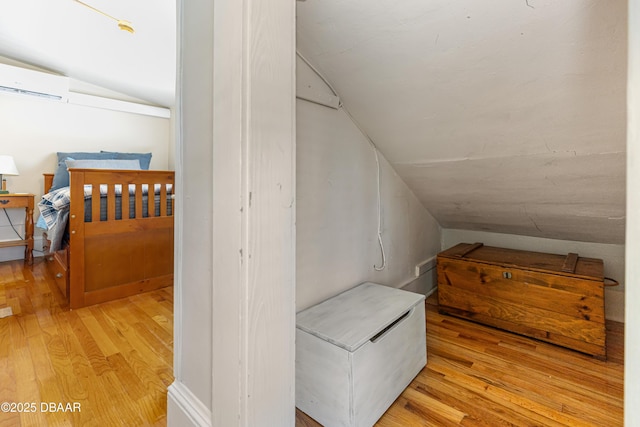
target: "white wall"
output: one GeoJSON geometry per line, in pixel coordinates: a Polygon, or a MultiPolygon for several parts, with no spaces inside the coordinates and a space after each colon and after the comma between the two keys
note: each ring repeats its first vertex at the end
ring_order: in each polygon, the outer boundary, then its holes
{"type": "Polygon", "coordinates": [[[295,118],[295,3],[288,0],[263,0],[196,2],[182,0],[178,2],[180,48],[176,161],[178,172],[176,239],[174,383],[168,389],[168,426],[204,425],[225,426],[293,426],[295,422],[295,118]]]}
{"type": "Polygon", "coordinates": [[[627,98],[628,113],[627,132],[627,185],[626,262],[627,304],[625,323],[625,374],[624,389],[625,427],[631,427],[640,426],[640,311],[636,309],[635,304],[640,301],[640,228],[640,81],[639,77],[640,69],[640,0],[630,0],[629,5],[629,21],[628,77],[627,98]]]}
{"type": "MultiPolygon", "coordinates": [[[[56,151],[98,151],[102,150],[136,152],[152,152],[151,169],[167,169],[169,165],[169,147],[172,138],[169,119],[102,109],[47,100],[26,96],[0,93],[0,115],[2,122],[0,129],[0,154],[13,156],[20,174],[19,176],[6,176],[8,189],[15,192],[27,192],[35,194],[37,204],[43,193],[43,180],[42,173],[56,171],[56,151]]],[[[23,254],[23,248],[7,248],[0,251],[0,261],[21,258],[23,254]]],[[[0,214],[0,239],[12,239],[14,235],[8,224],[5,215],[0,214]]],[[[21,228],[24,223],[24,215],[17,212],[11,212],[12,217],[21,228]]],[[[39,242],[40,231],[36,230],[36,248],[40,247],[39,242]]],[[[39,213],[36,208],[36,218],[39,213]]]]}
{"type": "Polygon", "coordinates": [[[447,249],[459,243],[470,243],[481,242],[489,246],[503,247],[507,248],[559,254],[578,253],[579,256],[602,259],[604,263],[604,275],[619,281],[620,285],[613,287],[606,287],[605,292],[605,318],[620,322],[624,322],[625,286],[625,246],[616,244],[606,244],[549,239],[525,236],[476,231],[449,229],[442,229],[442,249],[447,249]]]}
{"type": "Polygon", "coordinates": [[[212,115],[210,94],[212,90],[213,44],[208,21],[202,18],[211,16],[214,3],[210,3],[208,8],[184,1],[178,5],[180,49],[177,98],[176,133],[177,206],[175,222],[176,232],[176,265],[174,277],[174,335],[174,382],[168,400],[168,425],[187,425],[178,417],[200,413],[200,418],[211,423],[212,357],[212,287],[211,283],[213,251],[212,231],[213,171],[212,115]],[[176,395],[187,395],[183,406],[189,406],[191,410],[182,410],[176,402],[176,395]],[[197,46],[201,49],[185,49],[187,45],[197,46]],[[200,67],[186,65],[199,63],[200,67]],[[175,390],[185,390],[179,394],[175,390]]]}
{"type": "MultiPolygon", "coordinates": [[[[401,287],[414,278],[415,266],[436,254],[440,248],[440,227],[395,172],[384,157],[380,154],[381,178],[382,234],[387,264],[383,271],[374,271],[374,265],[381,266],[381,255],[377,238],[378,217],[377,198],[377,170],[374,149],[343,109],[337,110],[303,100],[297,100],[297,195],[296,310],[302,310],[367,280],[395,287],[401,287]]],[[[306,64],[298,61],[298,86],[314,86],[320,92],[331,95],[330,90],[313,77],[306,64]]]]}

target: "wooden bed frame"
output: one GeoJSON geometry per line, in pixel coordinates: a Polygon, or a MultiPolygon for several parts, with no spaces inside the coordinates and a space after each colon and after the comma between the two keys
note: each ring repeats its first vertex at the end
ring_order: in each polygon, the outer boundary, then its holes
{"type": "MultiPolygon", "coordinates": [[[[45,233],[45,259],[61,291],[67,298],[72,309],[121,298],[172,285],[173,281],[173,237],[174,213],[172,196],[166,192],[166,184],[174,184],[174,171],[79,169],[71,168],[70,176],[69,246],[52,253],[48,251],[49,243],[45,233]],[[135,204],[136,218],[115,219],[116,205],[114,187],[118,184],[126,189],[128,184],[136,185],[135,204]],[[160,216],[154,216],[154,209],[149,209],[149,217],[141,218],[143,198],[141,188],[142,184],[148,184],[151,190],[155,184],[160,184],[160,216]],[[92,184],[92,222],[85,222],[84,184],[92,184]],[[107,220],[100,220],[100,184],[107,185],[107,220]],[[171,213],[167,208],[168,201],[171,207],[171,213]]],[[[129,197],[121,197],[122,212],[129,212],[130,204],[129,197]]],[[[44,189],[51,188],[53,174],[44,174],[44,189]]],[[[153,189],[148,196],[153,207],[153,189]]]]}

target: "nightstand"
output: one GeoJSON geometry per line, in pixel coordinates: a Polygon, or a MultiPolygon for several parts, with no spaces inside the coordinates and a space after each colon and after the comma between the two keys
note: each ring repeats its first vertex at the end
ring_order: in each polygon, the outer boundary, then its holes
{"type": "Polygon", "coordinates": [[[33,237],[34,229],[33,215],[34,205],[34,194],[22,193],[10,193],[8,194],[0,194],[0,208],[8,209],[21,208],[25,208],[25,234],[24,239],[20,239],[5,241],[0,241],[0,248],[20,246],[25,246],[25,263],[30,265],[33,264],[33,251],[34,241],[33,237]]]}

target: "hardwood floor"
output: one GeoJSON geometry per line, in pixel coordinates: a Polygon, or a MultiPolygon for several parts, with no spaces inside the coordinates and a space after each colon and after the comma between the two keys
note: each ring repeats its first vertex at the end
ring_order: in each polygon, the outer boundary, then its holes
{"type": "MultiPolygon", "coordinates": [[[[438,313],[437,299],[434,294],[427,300],[427,365],[376,424],[380,427],[433,426],[605,426],[623,426],[623,389],[624,351],[623,324],[607,321],[607,346],[608,358],[606,362],[563,348],[438,313]]],[[[314,427],[320,425],[300,411],[296,409],[296,427],[314,427]]]]}
{"type": "Polygon", "coordinates": [[[167,388],[173,380],[173,288],[168,288],[116,301],[71,311],[44,266],[42,259],[36,259],[32,268],[25,268],[22,261],[0,262],[0,317],[4,307],[10,307],[14,314],[0,319],[0,402],[13,402],[10,409],[24,412],[6,412],[6,406],[0,406],[0,426],[121,426],[166,425],[166,398],[167,388]]]}
{"type": "MultiPolygon", "coordinates": [[[[14,314],[0,319],[0,402],[35,404],[35,412],[0,412],[0,426],[134,426],[166,424],[166,389],[172,381],[173,317],[173,289],[169,288],[113,302],[70,311],[40,259],[30,268],[24,268],[22,261],[0,263],[0,317],[7,306],[14,314]],[[49,403],[68,405],[80,404],[80,412],[52,411],[49,403]]],[[[612,321],[607,324],[608,361],[604,362],[576,352],[438,313],[434,295],[427,302],[427,332],[428,364],[379,421],[380,427],[413,426],[623,426],[623,325],[612,321]]],[[[305,427],[320,425],[300,411],[296,411],[296,426],[305,427]]]]}

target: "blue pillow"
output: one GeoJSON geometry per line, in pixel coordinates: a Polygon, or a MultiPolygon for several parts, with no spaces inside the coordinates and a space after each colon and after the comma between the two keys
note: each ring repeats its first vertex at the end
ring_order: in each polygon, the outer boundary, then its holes
{"type": "Polygon", "coordinates": [[[69,186],[69,178],[68,169],[65,161],[68,160],[93,159],[115,159],[114,153],[90,152],[57,152],[57,167],[53,178],[52,187],[47,191],[52,191],[60,188],[69,186]]]}
{"type": "Polygon", "coordinates": [[[149,170],[152,153],[133,153],[115,152],[101,151],[101,153],[110,154],[114,156],[112,158],[120,160],[135,160],[135,159],[139,160],[141,169],[144,170],[149,170]]]}
{"type": "Polygon", "coordinates": [[[58,152],[57,155],[58,163],[65,158],[69,157],[77,160],[92,159],[115,159],[115,153],[103,152],[58,152]]]}
{"type": "Polygon", "coordinates": [[[69,177],[67,168],[66,164],[66,160],[73,160],[72,158],[68,157],[60,161],[58,161],[57,165],[52,182],[51,188],[46,190],[50,192],[57,189],[62,188],[69,185],[69,177]]]}

